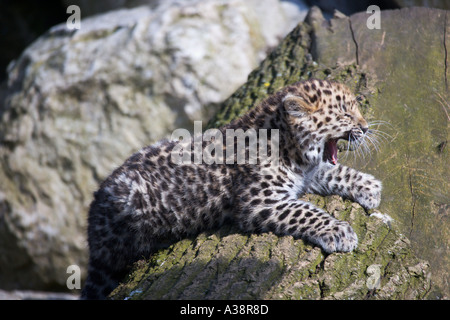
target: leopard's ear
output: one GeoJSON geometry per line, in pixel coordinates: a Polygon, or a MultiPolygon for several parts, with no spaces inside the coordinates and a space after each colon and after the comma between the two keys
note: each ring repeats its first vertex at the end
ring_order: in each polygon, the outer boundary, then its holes
{"type": "Polygon", "coordinates": [[[299,96],[289,95],[287,95],[283,100],[283,104],[286,111],[291,114],[294,115],[298,114],[311,113],[317,110],[318,108],[318,104],[316,103],[312,103],[308,102],[303,98],[299,96]]]}

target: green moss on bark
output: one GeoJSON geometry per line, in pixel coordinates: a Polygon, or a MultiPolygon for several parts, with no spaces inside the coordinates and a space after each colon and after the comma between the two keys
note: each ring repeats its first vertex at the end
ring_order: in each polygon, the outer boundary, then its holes
{"type": "Polygon", "coordinates": [[[370,216],[358,205],[335,196],[324,198],[308,195],[303,198],[316,203],[341,219],[349,221],[357,233],[360,244],[354,252],[325,255],[321,249],[289,236],[278,237],[271,233],[255,234],[243,234],[231,226],[226,226],[219,230],[200,234],[195,240],[187,239],[176,243],[164,250],[160,251],[147,261],[138,261],[126,281],[112,293],[112,299],[420,299],[426,296],[431,287],[428,263],[415,257],[406,238],[398,232],[394,222],[384,222],[380,213],[370,216]],[[374,289],[370,287],[371,276],[381,281],[374,289]],[[371,266],[376,269],[375,277],[370,270],[371,266]]]}

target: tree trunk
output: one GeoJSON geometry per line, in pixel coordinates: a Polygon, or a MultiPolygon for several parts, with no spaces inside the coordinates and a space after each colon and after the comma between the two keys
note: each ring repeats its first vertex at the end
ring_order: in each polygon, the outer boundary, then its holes
{"type": "Polygon", "coordinates": [[[430,291],[429,266],[427,262],[416,258],[412,253],[408,239],[399,233],[395,223],[391,221],[389,216],[376,212],[369,216],[358,204],[343,200],[336,196],[324,198],[318,196],[306,195],[305,200],[311,201],[339,218],[350,222],[359,238],[359,247],[353,253],[335,253],[327,256],[319,248],[289,236],[279,237],[271,233],[253,234],[243,234],[228,224],[219,230],[202,233],[197,237],[180,241],[166,249],[160,251],[147,261],[139,261],[127,278],[112,294],[112,299],[421,299],[430,291]]]}

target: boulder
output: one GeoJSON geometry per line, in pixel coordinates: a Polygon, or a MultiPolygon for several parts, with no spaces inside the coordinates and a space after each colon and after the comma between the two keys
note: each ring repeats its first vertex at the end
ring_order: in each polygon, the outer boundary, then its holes
{"type": "Polygon", "coordinates": [[[226,228],[184,240],[160,252],[149,260],[138,262],[126,281],[111,295],[113,299],[178,298],[229,298],[276,299],[318,298],[333,299],[352,298],[413,299],[449,297],[449,207],[450,182],[448,142],[449,127],[448,64],[447,51],[449,40],[448,12],[436,9],[408,8],[381,12],[381,29],[367,28],[368,13],[362,12],[348,17],[338,13],[332,20],[326,22],[319,9],[313,8],[303,24],[294,29],[260,66],[250,74],[247,82],[222,104],[220,110],[210,122],[209,127],[218,127],[241,115],[263,99],[287,84],[312,77],[341,81],[363,95],[362,110],[377,138],[366,150],[340,152],[341,162],[374,175],[383,181],[384,187],[379,211],[364,212],[359,206],[335,197],[318,198],[318,202],[331,213],[350,222],[360,239],[358,249],[351,253],[339,253],[326,256],[318,249],[288,237],[278,238],[271,234],[248,235],[226,228]]]}
{"type": "Polygon", "coordinates": [[[266,54],[292,27],[293,19],[285,19],[285,13],[277,0],[254,1],[232,0],[227,1],[171,0],[151,5],[119,10],[84,19],[82,6],[81,30],[69,30],[65,24],[55,26],[29,46],[9,68],[8,80],[0,105],[0,287],[6,289],[22,288],[33,289],[62,289],[66,288],[67,266],[74,264],[80,266],[84,277],[87,260],[86,221],[88,207],[98,183],[135,151],[168,135],[176,128],[191,128],[193,120],[204,120],[212,113],[215,105],[222,101],[244,82],[248,74],[266,54]]]}

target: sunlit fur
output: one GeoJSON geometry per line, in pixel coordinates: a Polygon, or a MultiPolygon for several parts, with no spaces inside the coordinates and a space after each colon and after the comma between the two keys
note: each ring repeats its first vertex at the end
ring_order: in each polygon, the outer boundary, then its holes
{"type": "MultiPolygon", "coordinates": [[[[95,193],[89,210],[88,225],[89,262],[87,279],[82,295],[83,299],[101,299],[106,297],[124,277],[133,263],[137,260],[148,257],[160,248],[186,237],[195,235],[207,229],[216,228],[226,221],[230,221],[244,232],[272,232],[277,235],[289,235],[318,246],[326,253],[353,251],[357,247],[358,237],[348,222],[339,220],[313,204],[299,200],[299,196],[306,193],[314,193],[324,195],[338,195],[357,202],[366,209],[377,207],[381,200],[382,183],[371,175],[340,164],[337,160],[337,143],[339,139],[349,139],[348,150],[354,146],[357,155],[368,158],[371,147],[378,149],[382,140],[389,137],[377,128],[381,121],[368,124],[359,111],[357,99],[347,87],[336,82],[319,80],[308,80],[285,87],[249,110],[246,114],[218,130],[224,133],[229,129],[279,130],[279,162],[267,162],[258,155],[257,164],[177,163],[172,162],[172,152],[181,142],[164,140],[154,145],[145,147],[131,156],[104,181],[95,193]]],[[[274,135],[269,134],[267,143],[271,145],[274,135]]],[[[205,141],[201,148],[207,148],[211,142],[205,141]]],[[[233,153],[241,152],[235,143],[233,153]]]]}

